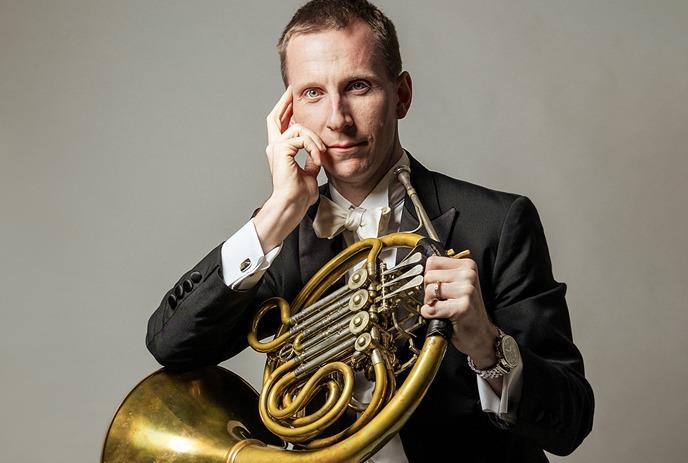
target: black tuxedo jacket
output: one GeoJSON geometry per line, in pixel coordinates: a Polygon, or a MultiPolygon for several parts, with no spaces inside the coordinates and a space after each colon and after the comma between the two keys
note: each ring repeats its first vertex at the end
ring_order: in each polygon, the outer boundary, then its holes
{"type": "MultiPolygon", "coordinates": [[[[568,310],[565,300],[566,285],[554,280],[546,241],[537,211],[529,198],[491,190],[429,171],[410,156],[413,183],[444,245],[458,251],[469,248],[477,264],[485,305],[494,323],[517,340],[523,360],[523,386],[515,424],[508,425],[481,410],[475,375],[467,366],[466,356],[450,345],[434,382],[418,408],[399,433],[410,463],[435,461],[486,462],[547,462],[543,449],[562,456],[573,451],[591,430],[594,404],[592,389],[584,377],[583,360],[572,340],[568,310]]],[[[147,347],[160,363],[171,368],[185,369],[220,363],[247,347],[246,335],[257,306],[267,298],[278,295],[291,301],[309,278],[343,248],[341,236],[332,240],[316,238],[311,225],[317,209],[317,203],[309,211],[300,224],[285,240],[281,251],[258,285],[247,291],[233,291],[222,281],[221,244],[184,275],[163,298],[161,304],[150,318],[146,340],[147,347]]],[[[411,201],[407,196],[402,217],[401,230],[414,229],[418,222],[411,201]]]]}

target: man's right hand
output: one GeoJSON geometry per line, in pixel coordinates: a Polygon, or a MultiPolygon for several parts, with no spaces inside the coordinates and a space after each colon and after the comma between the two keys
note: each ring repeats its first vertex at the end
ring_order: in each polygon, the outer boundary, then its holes
{"type": "Polygon", "coordinates": [[[321,158],[326,148],[319,136],[309,129],[297,124],[292,124],[293,106],[293,98],[291,87],[288,87],[267,118],[268,145],[266,151],[272,177],[273,193],[254,218],[254,224],[264,252],[266,253],[278,246],[298,224],[302,219],[310,206],[316,202],[319,196],[317,181],[317,176],[321,168],[321,158]],[[308,153],[303,169],[296,161],[295,156],[301,148],[308,153]]]}

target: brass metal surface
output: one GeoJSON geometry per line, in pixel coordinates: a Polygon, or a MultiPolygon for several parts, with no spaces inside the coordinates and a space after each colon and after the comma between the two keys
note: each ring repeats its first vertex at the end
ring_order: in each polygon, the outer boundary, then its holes
{"type": "MultiPolygon", "coordinates": [[[[139,462],[238,463],[327,463],[364,461],[387,443],[400,429],[418,406],[437,372],[447,347],[447,340],[440,336],[428,335],[420,351],[414,344],[414,331],[424,325],[417,297],[423,282],[421,261],[425,258],[412,252],[424,237],[411,231],[357,241],[334,257],[309,280],[291,303],[281,298],[268,299],[257,311],[248,334],[248,345],[267,356],[260,396],[238,376],[220,367],[207,367],[185,373],[174,373],[163,369],[152,374],[133,389],[117,411],[106,436],[101,461],[109,463],[139,462]],[[262,341],[258,339],[259,325],[264,315],[273,310],[279,310],[281,325],[271,341],[262,341]],[[374,381],[371,402],[363,403],[353,397],[356,370],[374,381]],[[379,259],[381,250],[392,247],[413,248],[409,256],[396,267],[389,269],[379,259]],[[349,408],[358,412],[355,422],[342,430],[329,431],[349,408]],[[413,357],[402,363],[395,353],[400,342],[406,342],[413,357]],[[397,387],[395,376],[411,368],[402,386],[397,387]],[[345,286],[335,289],[339,281],[357,266],[345,286]],[[294,450],[286,450],[286,440],[294,445],[294,450]],[[318,407],[313,401],[317,397],[324,398],[318,407]]],[[[437,235],[410,181],[409,169],[399,169],[396,173],[413,203],[421,224],[432,239],[437,240],[437,235]]],[[[457,258],[468,256],[467,251],[457,255],[451,250],[447,255],[457,258]]]]}
{"type": "Polygon", "coordinates": [[[200,463],[225,462],[229,451],[237,442],[250,438],[257,439],[265,443],[285,447],[284,443],[266,430],[258,415],[258,393],[236,374],[218,366],[204,368],[181,374],[170,372],[165,369],[158,370],[139,383],[128,395],[118,409],[108,430],[103,448],[101,461],[105,463],[172,462],[200,463]]]}
{"type": "Polygon", "coordinates": [[[385,407],[366,427],[358,431],[354,435],[327,448],[319,450],[293,451],[286,452],[272,447],[262,447],[254,445],[248,445],[239,450],[231,463],[326,463],[359,462],[364,461],[378,450],[401,429],[421,401],[436,374],[447,347],[447,340],[438,336],[427,337],[420,355],[404,383],[385,407]]]}

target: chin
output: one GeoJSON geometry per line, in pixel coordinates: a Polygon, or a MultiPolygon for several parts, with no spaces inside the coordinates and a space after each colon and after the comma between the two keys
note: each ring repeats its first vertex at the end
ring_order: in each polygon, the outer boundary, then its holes
{"type": "Polygon", "coordinates": [[[372,173],[370,171],[370,166],[366,159],[356,158],[350,158],[345,160],[336,161],[326,170],[329,176],[341,181],[347,182],[347,183],[359,181],[372,173]]]}

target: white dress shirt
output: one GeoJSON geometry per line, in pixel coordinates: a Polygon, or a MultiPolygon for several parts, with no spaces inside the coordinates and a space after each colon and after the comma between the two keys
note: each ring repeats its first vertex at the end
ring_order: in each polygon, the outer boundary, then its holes
{"type": "MultiPolygon", "coordinates": [[[[356,232],[346,230],[342,232],[347,247],[360,239],[380,236],[399,231],[404,203],[403,186],[392,179],[394,169],[400,165],[408,165],[408,157],[404,151],[401,158],[388,172],[358,207],[365,209],[363,219],[356,232]],[[388,217],[388,224],[380,223],[381,217],[388,217]],[[387,215],[384,208],[391,208],[387,215]]],[[[264,255],[252,219],[224,243],[221,250],[224,282],[231,288],[237,290],[246,290],[258,283],[265,272],[281,250],[281,245],[264,255]]],[[[520,365],[504,376],[501,397],[496,394],[486,381],[476,375],[479,395],[483,412],[495,413],[500,419],[508,423],[513,422],[515,410],[520,397],[522,381],[522,366],[520,365]]],[[[408,463],[398,434],[368,461],[376,463],[408,463]]],[[[362,374],[356,374],[355,397],[363,402],[369,402],[373,384],[367,381],[362,374]]],[[[333,202],[346,209],[355,207],[330,184],[330,193],[333,202]]],[[[394,265],[396,258],[396,248],[384,249],[380,256],[389,268],[394,265]]]]}

